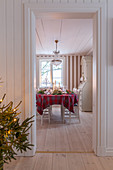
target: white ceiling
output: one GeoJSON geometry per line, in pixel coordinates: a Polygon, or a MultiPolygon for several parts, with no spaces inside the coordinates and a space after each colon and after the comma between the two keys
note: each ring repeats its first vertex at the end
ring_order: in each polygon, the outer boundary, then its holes
{"type": "Polygon", "coordinates": [[[60,54],[86,54],[90,51],[92,50],[93,42],[93,23],[92,19],[54,19],[42,18],[38,18],[36,21],[36,54],[41,55],[39,54],[53,55],[53,51],[54,51],[56,47],[55,44],[55,39],[59,40],[58,46],[58,50],[60,50],[60,54]]]}

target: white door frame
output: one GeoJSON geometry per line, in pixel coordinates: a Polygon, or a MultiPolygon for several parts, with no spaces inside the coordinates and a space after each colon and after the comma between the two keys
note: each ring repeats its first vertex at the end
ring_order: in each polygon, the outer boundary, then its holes
{"type": "Polygon", "coordinates": [[[34,146],[32,150],[25,153],[26,156],[30,156],[35,155],[36,149],[36,93],[36,67],[35,44],[35,21],[36,13],[52,12],[52,13],[56,12],[75,13],[94,13],[94,41],[93,72],[93,109],[94,113],[93,130],[93,148],[96,155],[101,156],[105,156],[106,154],[106,122],[107,104],[106,99],[107,101],[107,43],[106,32],[107,26],[106,1],[102,0],[103,1],[98,1],[98,3],[92,2],[86,3],[82,1],[80,4],[79,1],[75,3],[54,3],[53,1],[50,3],[43,3],[45,2],[37,3],[23,3],[24,7],[24,28],[25,56],[25,92],[25,117],[29,117],[33,115],[35,115],[34,120],[35,118],[35,121],[32,127],[29,131],[30,131],[29,140],[31,142],[35,145],[34,146]]]}

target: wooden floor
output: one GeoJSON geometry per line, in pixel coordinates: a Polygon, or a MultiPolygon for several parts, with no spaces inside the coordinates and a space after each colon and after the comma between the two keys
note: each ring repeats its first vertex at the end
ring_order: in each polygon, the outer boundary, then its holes
{"type": "Polygon", "coordinates": [[[38,153],[33,157],[17,157],[17,158],[16,162],[15,160],[10,163],[7,166],[7,163],[4,167],[4,170],[113,170],[113,157],[98,157],[96,156],[92,153],[71,153],[63,154],[65,153],[60,154],[52,153],[45,153],[47,154],[42,153],[38,153]]]}
{"type": "Polygon", "coordinates": [[[92,128],[91,123],[92,125],[92,114],[90,113],[82,113],[80,114],[81,118],[81,124],[77,124],[77,119],[74,123],[73,121],[70,125],[67,121],[65,124],[62,124],[59,113],[56,117],[56,114],[53,114],[52,120],[50,126],[47,121],[45,121],[43,126],[40,126],[40,121],[37,121],[37,149],[40,151],[64,151],[64,153],[38,153],[33,157],[17,157],[17,158],[16,162],[14,159],[11,163],[4,165],[4,170],[113,170],[113,157],[98,157],[93,153],[65,153],[65,151],[92,151],[92,135],[91,137],[92,128]]]}
{"type": "Polygon", "coordinates": [[[63,124],[61,118],[61,116],[60,107],[53,107],[52,112],[51,122],[49,125],[48,120],[44,120],[44,122],[42,126],[41,127],[40,120],[37,119],[37,151],[44,151],[63,152],[92,152],[92,113],[86,112],[82,112],[80,113],[80,117],[81,123],[76,119],[71,121],[70,125],[69,122],[69,120],[65,120],[67,121],[63,124]]]}

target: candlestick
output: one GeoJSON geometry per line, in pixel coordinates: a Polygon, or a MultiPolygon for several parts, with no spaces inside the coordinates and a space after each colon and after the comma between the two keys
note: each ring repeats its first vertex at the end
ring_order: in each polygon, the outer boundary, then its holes
{"type": "Polygon", "coordinates": [[[54,89],[56,89],[56,79],[55,82],[54,89]]]}
{"type": "Polygon", "coordinates": [[[54,89],[54,82],[53,84],[53,91],[54,89]]]}
{"type": "Polygon", "coordinates": [[[60,81],[59,83],[59,89],[60,87],[60,81]]]}

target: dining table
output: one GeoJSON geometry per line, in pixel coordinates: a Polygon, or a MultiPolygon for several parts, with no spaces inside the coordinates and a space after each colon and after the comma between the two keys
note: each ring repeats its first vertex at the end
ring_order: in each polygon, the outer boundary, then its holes
{"type": "Polygon", "coordinates": [[[74,105],[78,103],[78,98],[77,94],[73,93],[69,94],[65,93],[67,94],[58,95],[46,94],[42,94],[36,93],[36,100],[37,112],[41,115],[43,115],[43,110],[52,105],[61,105],[63,108],[63,106],[69,110],[69,111],[74,113],[74,105]]]}

